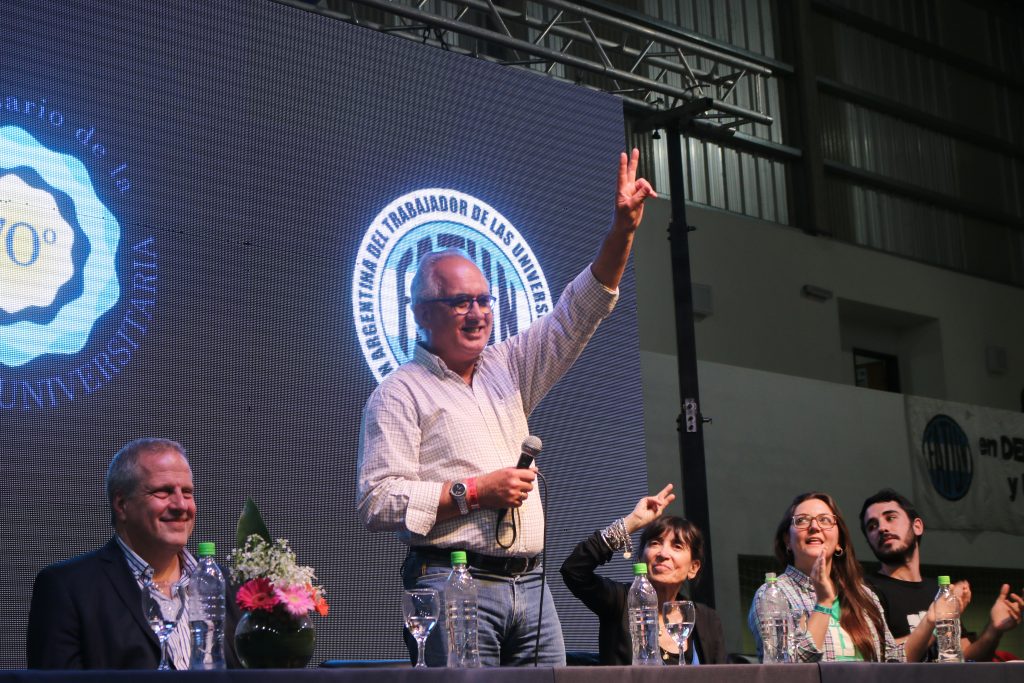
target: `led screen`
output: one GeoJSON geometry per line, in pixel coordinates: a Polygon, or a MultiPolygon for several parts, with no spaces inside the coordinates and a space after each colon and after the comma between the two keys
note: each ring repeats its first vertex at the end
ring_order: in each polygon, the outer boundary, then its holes
{"type": "MultiPolygon", "coordinates": [[[[624,140],[620,101],[528,72],[474,60],[274,2],[6,1],[0,27],[0,454],[9,492],[3,502],[6,580],[0,583],[0,668],[24,666],[24,629],[33,577],[42,566],[97,547],[111,536],[102,477],[112,454],[126,441],[145,435],[176,438],[188,448],[197,487],[198,522],[193,540],[215,540],[222,560],[233,545],[234,525],[247,495],[259,503],[273,535],[289,538],[302,563],[315,566],[333,608],[329,617],[319,620],[315,659],[403,657],[399,606],[401,546],[389,535],[363,530],[354,509],[358,429],[362,406],[379,379],[408,358],[415,334],[407,299],[407,285],[423,252],[446,245],[466,248],[488,276],[497,297],[495,341],[535,321],[594,254],[611,217],[617,157],[624,140]]],[[[627,273],[619,304],[578,362],[530,418],[531,428],[546,444],[538,462],[549,484],[548,570],[570,649],[596,649],[596,620],[566,592],[556,571],[574,542],[625,513],[646,489],[633,281],[627,273]]]]}

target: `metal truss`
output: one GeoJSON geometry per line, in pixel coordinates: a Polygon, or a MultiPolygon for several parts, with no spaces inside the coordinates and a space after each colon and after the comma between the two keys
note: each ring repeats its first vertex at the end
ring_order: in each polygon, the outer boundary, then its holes
{"type": "Polygon", "coordinates": [[[696,123],[703,129],[713,128],[720,135],[729,135],[745,123],[772,124],[772,118],[765,113],[765,82],[773,74],[768,67],[750,60],[726,46],[659,24],[558,0],[320,0],[315,10],[349,22],[433,46],[503,64],[525,68],[617,95],[644,115],[647,129],[666,127],[687,128],[696,123]]]}

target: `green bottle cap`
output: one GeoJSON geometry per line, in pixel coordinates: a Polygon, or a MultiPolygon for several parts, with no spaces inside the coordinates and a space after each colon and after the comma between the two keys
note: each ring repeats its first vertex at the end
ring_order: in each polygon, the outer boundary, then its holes
{"type": "Polygon", "coordinates": [[[950,585],[950,576],[939,576],[937,579],[939,587],[950,585]]]}
{"type": "Polygon", "coordinates": [[[633,571],[634,575],[646,575],[648,572],[647,563],[635,563],[633,566],[633,571]]]}
{"type": "Polygon", "coordinates": [[[453,566],[460,564],[464,565],[467,564],[467,556],[465,551],[458,550],[460,551],[452,551],[451,556],[451,562],[453,566]]]}
{"type": "Polygon", "coordinates": [[[197,553],[199,557],[211,557],[215,556],[215,542],[198,542],[197,553]]]}

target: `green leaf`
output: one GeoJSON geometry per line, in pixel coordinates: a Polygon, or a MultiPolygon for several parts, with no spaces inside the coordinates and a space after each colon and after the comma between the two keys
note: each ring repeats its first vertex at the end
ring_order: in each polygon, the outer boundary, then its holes
{"type": "Polygon", "coordinates": [[[258,535],[269,543],[272,542],[271,536],[258,508],[252,499],[247,497],[244,507],[239,519],[236,532],[236,547],[240,549],[244,548],[246,540],[253,534],[258,535]]]}

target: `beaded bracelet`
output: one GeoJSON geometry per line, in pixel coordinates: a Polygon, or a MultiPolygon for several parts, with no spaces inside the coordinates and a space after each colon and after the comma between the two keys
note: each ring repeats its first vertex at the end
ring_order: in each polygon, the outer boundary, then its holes
{"type": "Polygon", "coordinates": [[[612,551],[624,550],[623,555],[624,559],[629,559],[632,555],[633,550],[631,538],[626,529],[625,522],[625,518],[620,518],[607,527],[601,532],[601,536],[612,551]]]}

